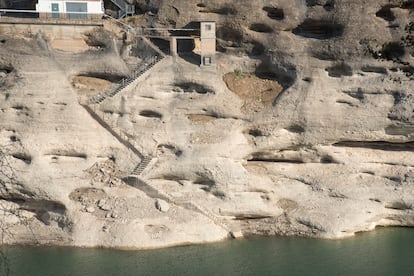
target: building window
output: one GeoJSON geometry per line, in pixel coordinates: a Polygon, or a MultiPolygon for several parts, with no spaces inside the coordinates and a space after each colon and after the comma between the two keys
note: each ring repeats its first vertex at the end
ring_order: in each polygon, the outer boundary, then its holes
{"type": "Polygon", "coordinates": [[[205,30],[207,31],[211,31],[211,26],[212,25],[208,24],[206,25],[205,26],[205,30]]]}
{"type": "Polygon", "coordinates": [[[211,65],[212,64],[212,60],[211,57],[204,57],[204,65],[211,65]]]}

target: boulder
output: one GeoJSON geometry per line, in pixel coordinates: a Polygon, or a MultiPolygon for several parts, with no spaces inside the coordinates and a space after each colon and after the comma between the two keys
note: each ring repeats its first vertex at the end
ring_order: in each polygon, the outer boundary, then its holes
{"type": "Polygon", "coordinates": [[[168,212],[169,208],[170,210],[170,205],[165,201],[161,199],[157,199],[155,203],[155,205],[156,209],[160,211],[161,212],[168,212]]]}

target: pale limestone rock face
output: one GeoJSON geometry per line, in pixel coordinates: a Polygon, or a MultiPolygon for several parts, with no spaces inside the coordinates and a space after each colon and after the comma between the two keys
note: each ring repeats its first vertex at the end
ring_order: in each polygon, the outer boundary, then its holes
{"type": "Polygon", "coordinates": [[[165,201],[160,199],[156,199],[155,206],[159,211],[164,212],[168,212],[168,211],[170,208],[169,204],[165,201]]]}
{"type": "MultiPolygon", "coordinates": [[[[214,196],[208,199],[200,193],[198,200],[214,207],[213,211],[233,218],[233,226],[243,228],[245,233],[265,233],[294,234],[331,238],[346,237],[356,232],[373,229],[377,225],[412,225],[412,168],[413,110],[409,107],[412,100],[413,66],[412,5],[410,1],[401,2],[374,1],[348,1],[245,1],[236,3],[232,1],[191,1],[181,2],[163,1],[158,16],[158,24],[181,27],[192,21],[213,20],[217,22],[218,48],[220,52],[218,66],[219,76],[236,69],[279,81],[285,89],[270,108],[250,114],[240,112],[243,101],[225,88],[220,88],[218,79],[213,96],[221,100],[193,98],[190,113],[206,113],[206,106],[214,106],[218,119],[207,121],[192,121],[194,132],[180,125],[180,131],[187,132],[193,152],[190,161],[181,167],[177,161],[187,158],[188,150],[183,150],[183,155],[172,160],[171,168],[164,168],[161,161],[148,174],[157,181],[157,185],[176,194],[197,197],[195,185],[214,196]],[[253,216],[263,218],[255,221],[246,219],[253,216]],[[227,107],[218,112],[220,106],[227,107]],[[235,99],[224,100],[229,96],[235,99]]],[[[192,70],[184,71],[179,67],[175,71],[193,80],[192,70]]]]}
{"type": "MultiPolygon", "coordinates": [[[[105,77],[111,82],[126,74],[132,63],[122,49],[120,39],[101,39],[111,47],[79,53],[69,53],[42,46],[41,39],[18,39],[7,37],[0,50],[0,98],[0,142],[4,149],[1,195],[1,204],[14,211],[7,219],[10,230],[18,234],[7,242],[28,243],[36,241],[42,243],[131,248],[151,248],[187,243],[210,242],[226,238],[228,233],[297,235],[326,238],[342,238],[383,225],[413,226],[414,183],[413,118],[413,44],[401,37],[410,37],[410,22],[414,21],[410,1],[304,1],[197,1],[160,1],[155,25],[181,27],[192,21],[217,20],[218,48],[217,70],[202,70],[188,58],[164,59],[119,93],[94,107],[110,125],[126,134],[144,156],[153,156],[139,178],[128,177],[142,159],[126,147],[79,105],[78,96],[83,93],[71,84],[74,76],[105,77]],[[269,106],[260,102],[247,110],[245,99],[227,88],[222,76],[235,70],[279,82],[284,88],[269,106]],[[167,213],[156,210],[155,198],[170,205],[167,213]],[[32,238],[26,228],[27,222],[31,226],[32,238]]],[[[251,88],[253,94],[262,94],[258,86],[251,88]]]]}

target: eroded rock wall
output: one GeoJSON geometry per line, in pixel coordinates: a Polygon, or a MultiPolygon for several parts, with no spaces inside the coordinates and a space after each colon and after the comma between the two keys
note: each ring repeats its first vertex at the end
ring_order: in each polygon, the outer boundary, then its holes
{"type": "MultiPolygon", "coordinates": [[[[236,113],[228,117],[246,119],[239,127],[227,128],[230,138],[215,142],[204,154],[220,151],[216,156],[225,157],[211,162],[217,164],[214,170],[205,168],[211,174],[207,177],[214,187],[201,187],[205,190],[218,190],[222,206],[216,211],[244,218],[254,214],[271,212],[277,218],[258,220],[241,220],[252,232],[269,233],[291,233],[329,237],[342,237],[380,225],[395,224],[412,225],[411,208],[393,208],[393,202],[412,202],[411,171],[412,110],[409,106],[412,93],[413,46],[412,42],[413,2],[406,1],[265,1],[163,1],[157,17],[159,25],[181,27],[192,21],[211,20],[217,21],[218,50],[222,55],[218,66],[221,73],[242,71],[279,82],[284,88],[283,93],[276,97],[271,108],[242,115],[236,113]],[[236,138],[239,133],[244,133],[244,141],[236,138]],[[378,191],[388,198],[377,199],[378,191]]],[[[217,127],[210,126],[208,133],[217,133],[217,127]]],[[[193,175],[190,180],[197,183],[193,175]]],[[[233,112],[226,106],[227,112],[233,112]]]]}
{"type": "Polygon", "coordinates": [[[413,48],[412,39],[413,5],[412,1],[221,1],[166,1],[156,2],[157,15],[146,13],[144,22],[157,27],[184,27],[193,21],[212,20],[217,22],[218,49],[217,70],[203,70],[185,56],[164,59],[126,88],[94,107],[116,131],[122,131],[144,155],[154,157],[139,179],[128,176],[141,160],[80,105],[79,96],[90,96],[100,93],[96,89],[112,85],[128,74],[133,66],[146,63],[145,57],[129,57],[129,42],[124,44],[121,36],[98,32],[85,39],[91,49],[75,53],[62,52],[53,48],[53,43],[39,36],[27,38],[0,37],[1,133],[4,169],[0,202],[10,210],[7,224],[15,235],[7,242],[33,242],[33,236],[42,243],[139,248],[157,247],[185,243],[213,241],[226,238],[227,233],[300,235],[327,238],[342,238],[383,225],[413,226],[414,189],[413,184],[413,48]]]}

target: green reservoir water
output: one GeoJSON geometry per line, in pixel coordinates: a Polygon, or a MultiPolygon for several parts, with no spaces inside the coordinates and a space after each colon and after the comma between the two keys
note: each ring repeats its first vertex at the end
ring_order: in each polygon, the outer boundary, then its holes
{"type": "Polygon", "coordinates": [[[28,275],[32,276],[63,275],[85,275],[89,276],[120,275],[414,275],[414,229],[398,228],[388,228],[358,235],[354,238],[337,241],[320,240],[297,238],[258,238],[204,245],[179,247],[166,249],[135,252],[97,249],[86,249],[43,247],[10,247],[6,248],[11,270],[10,275],[28,275]]]}

